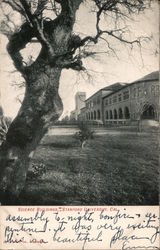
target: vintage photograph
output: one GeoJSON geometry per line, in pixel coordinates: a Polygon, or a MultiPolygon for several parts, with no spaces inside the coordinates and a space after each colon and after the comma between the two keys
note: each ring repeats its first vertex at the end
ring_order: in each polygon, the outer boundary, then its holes
{"type": "Polygon", "coordinates": [[[0,205],[64,205],[68,206],[109,205],[159,205],[159,141],[159,97],[160,93],[159,78],[159,0],[0,0],[0,155],[0,205]]]}

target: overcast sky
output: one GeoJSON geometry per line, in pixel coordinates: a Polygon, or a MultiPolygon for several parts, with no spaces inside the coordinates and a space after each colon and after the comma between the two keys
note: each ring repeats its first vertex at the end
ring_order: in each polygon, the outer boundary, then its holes
{"type": "MultiPolygon", "coordinates": [[[[155,1],[155,3],[150,10],[148,10],[142,15],[136,17],[136,22],[127,23],[135,36],[142,35],[152,35],[153,38],[151,42],[143,45],[142,55],[138,49],[130,51],[125,46],[113,41],[113,45],[117,50],[118,59],[112,55],[108,56],[107,54],[98,54],[97,59],[88,59],[84,62],[89,74],[93,76],[91,77],[90,82],[85,74],[80,75],[71,70],[63,70],[61,77],[59,92],[64,105],[64,110],[63,115],[69,114],[71,110],[75,109],[74,97],[77,91],[85,91],[88,97],[101,88],[116,82],[130,82],[137,79],[158,69],[159,67],[158,62],[159,62],[157,53],[158,49],[159,29],[158,25],[159,21],[158,10],[158,1],[155,1]]],[[[21,100],[23,97],[24,89],[18,89],[12,84],[23,80],[19,73],[10,73],[15,70],[11,60],[6,51],[7,38],[2,35],[0,37],[0,54],[1,58],[0,63],[0,81],[1,101],[3,109],[6,115],[14,118],[19,110],[20,103],[17,99],[17,95],[21,100]]],[[[77,18],[74,30],[75,32],[79,32],[85,34],[95,34],[95,20],[93,14],[89,12],[88,8],[82,5],[77,14],[77,18]]],[[[40,49],[33,45],[28,47],[23,52],[24,57],[30,53],[36,57],[40,49]]],[[[97,51],[101,52],[105,50],[106,44],[102,43],[97,47],[97,51]]]]}

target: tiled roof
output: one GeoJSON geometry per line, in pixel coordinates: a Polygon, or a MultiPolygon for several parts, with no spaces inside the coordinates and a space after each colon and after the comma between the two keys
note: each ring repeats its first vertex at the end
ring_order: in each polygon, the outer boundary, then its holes
{"type": "MultiPolygon", "coordinates": [[[[132,86],[130,85],[135,84],[141,82],[145,82],[155,80],[159,80],[159,71],[155,71],[151,73],[146,75],[146,76],[143,77],[137,80],[127,84],[121,87],[122,90],[123,88],[124,89],[128,86],[132,86]]],[[[120,89],[117,89],[119,90],[116,90],[111,93],[104,96],[103,98],[110,96],[115,93],[119,91],[120,89]]]]}
{"type": "Polygon", "coordinates": [[[115,92],[119,90],[128,84],[126,83],[119,82],[115,83],[111,85],[105,87],[101,89],[100,89],[97,91],[92,95],[85,100],[88,101],[90,99],[96,94],[101,91],[110,91],[115,92]]]}
{"type": "Polygon", "coordinates": [[[146,75],[146,76],[143,77],[131,83],[131,84],[134,83],[143,81],[158,80],[159,78],[159,71],[155,71],[151,73],[146,75]]]}

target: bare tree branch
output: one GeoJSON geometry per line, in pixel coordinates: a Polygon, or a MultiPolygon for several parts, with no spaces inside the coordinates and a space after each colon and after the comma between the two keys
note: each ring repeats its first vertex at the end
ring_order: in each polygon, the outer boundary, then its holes
{"type": "MultiPolygon", "coordinates": [[[[35,33],[37,38],[41,43],[43,45],[48,49],[49,56],[52,58],[54,53],[53,47],[52,46],[48,39],[46,37],[44,33],[43,26],[43,19],[39,20],[36,15],[32,15],[30,7],[26,0],[20,0],[21,3],[25,11],[27,17],[30,23],[31,27],[33,27],[34,28],[36,32],[35,33]]],[[[38,1],[41,2],[41,6],[45,7],[46,1],[42,3],[42,1],[38,1]]]]}
{"type": "Polygon", "coordinates": [[[141,42],[149,40],[151,39],[148,37],[143,37],[145,36],[138,37],[132,40],[128,40],[125,36],[125,34],[129,31],[125,28],[127,27],[121,28],[113,28],[110,30],[105,30],[101,29],[100,24],[101,19],[102,15],[106,15],[109,13],[111,13],[115,15],[114,19],[114,23],[118,22],[117,18],[122,17],[128,18],[129,17],[131,13],[138,13],[142,11],[146,8],[149,7],[151,0],[124,0],[126,1],[120,0],[95,0],[91,1],[94,2],[96,7],[98,9],[93,11],[96,12],[96,30],[97,32],[95,36],[87,36],[82,39],[81,40],[79,36],[79,43],[74,44],[73,47],[73,52],[74,52],[79,48],[84,46],[89,42],[91,42],[95,44],[98,43],[99,39],[102,39],[107,42],[108,47],[113,51],[113,49],[107,40],[107,37],[104,37],[104,35],[112,37],[122,43],[128,44],[132,48],[134,44],[141,46],[141,42]],[[126,14],[125,12],[126,9],[126,14]]]}
{"type": "Polygon", "coordinates": [[[20,31],[15,33],[10,37],[9,42],[7,46],[7,48],[8,52],[13,60],[15,66],[17,70],[18,70],[23,74],[24,74],[25,68],[23,64],[23,59],[20,53],[20,50],[24,48],[29,41],[35,36],[35,33],[33,28],[31,28],[29,24],[25,23],[21,28],[21,30],[20,31]]]}

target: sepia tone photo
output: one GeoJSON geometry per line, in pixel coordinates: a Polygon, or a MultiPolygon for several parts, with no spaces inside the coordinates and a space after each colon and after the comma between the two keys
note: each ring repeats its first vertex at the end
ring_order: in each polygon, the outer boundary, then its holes
{"type": "Polygon", "coordinates": [[[159,5],[158,0],[0,0],[0,7],[0,142],[0,201],[2,205],[69,205],[73,206],[96,205],[158,205],[159,186],[158,182],[159,178],[158,168],[159,164],[158,148],[159,128],[159,95],[160,91],[159,80],[159,5]]]}

